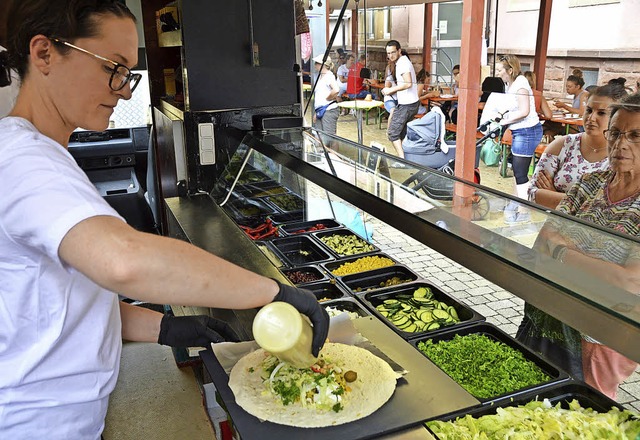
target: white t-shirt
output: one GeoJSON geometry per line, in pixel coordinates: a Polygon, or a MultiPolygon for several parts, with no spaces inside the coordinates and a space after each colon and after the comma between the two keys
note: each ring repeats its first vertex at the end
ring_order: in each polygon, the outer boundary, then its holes
{"type": "Polygon", "coordinates": [[[404,73],[410,73],[411,77],[411,87],[397,92],[398,105],[402,105],[413,104],[419,100],[417,89],[417,84],[415,70],[409,58],[405,54],[398,59],[396,63],[396,81],[398,85],[403,84],[404,80],[402,77],[404,73]]]}
{"type": "MultiPolygon", "coordinates": [[[[391,87],[393,87],[397,85],[395,81],[395,79],[392,73],[389,70],[388,74],[385,79],[386,83],[387,81],[391,83],[391,87]]],[[[384,95],[384,100],[385,102],[389,100],[396,100],[397,102],[397,93],[390,95],[384,95]]]]}
{"type": "Polygon", "coordinates": [[[58,250],[61,241],[71,228],[83,220],[94,216],[105,215],[121,218],[103,199],[66,149],[41,133],[29,122],[21,118],[5,117],[0,123],[0,207],[0,439],[99,439],[104,426],[109,396],[116,384],[121,350],[121,321],[117,295],[102,288],[60,260],[58,250]]]}
{"type": "Polygon", "coordinates": [[[338,67],[337,72],[338,82],[340,83],[339,77],[341,76],[345,77],[344,85],[345,84],[347,83],[346,78],[348,77],[349,71],[348,66],[347,68],[346,64],[343,64],[338,67]]]}
{"type": "MultiPolygon", "coordinates": [[[[337,81],[332,71],[326,71],[319,75],[318,82],[315,92],[314,108],[318,108],[323,106],[327,104],[331,101],[326,98],[331,94],[331,92],[334,85],[338,88],[337,81]]],[[[338,107],[336,101],[327,107],[327,111],[338,107]]]]}
{"type": "MultiPolygon", "coordinates": [[[[523,89],[527,90],[529,97],[529,113],[525,118],[521,119],[514,123],[509,125],[509,128],[513,130],[516,129],[527,128],[532,127],[539,123],[539,119],[535,107],[535,102],[532,90],[527,79],[522,75],[518,75],[506,92],[511,96],[511,106],[510,110],[515,110],[518,108],[517,101],[517,94],[518,90],[523,89]]],[[[509,114],[507,114],[505,119],[509,120],[509,114]]]]}

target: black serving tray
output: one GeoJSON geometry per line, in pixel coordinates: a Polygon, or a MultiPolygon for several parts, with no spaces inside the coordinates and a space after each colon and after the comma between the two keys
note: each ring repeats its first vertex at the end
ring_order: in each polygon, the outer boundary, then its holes
{"type": "Polygon", "coordinates": [[[273,265],[279,269],[286,268],[287,263],[284,258],[278,250],[271,246],[269,241],[259,240],[258,241],[254,241],[254,243],[263,254],[271,261],[273,265]]]}
{"type": "MultiPolygon", "coordinates": [[[[322,264],[322,267],[329,272],[332,276],[339,277],[339,275],[335,275],[331,272],[336,269],[345,263],[353,262],[361,258],[369,257],[374,256],[383,257],[392,260],[394,265],[398,263],[395,260],[386,254],[381,252],[373,254],[366,254],[358,255],[350,257],[337,259],[337,260],[322,264]]],[[[369,271],[357,272],[360,273],[367,273],[371,271],[369,271]]],[[[375,268],[371,270],[376,270],[375,268]]]]}
{"type": "Polygon", "coordinates": [[[333,219],[319,219],[321,220],[316,220],[297,222],[293,222],[282,225],[281,230],[287,235],[296,235],[297,231],[305,230],[314,226],[318,224],[322,224],[327,227],[321,231],[342,227],[342,224],[333,219]]]}
{"type": "Polygon", "coordinates": [[[274,246],[284,258],[289,267],[305,266],[310,264],[332,260],[334,258],[324,248],[311,237],[307,235],[301,235],[274,239],[269,242],[274,246]]]}
{"type": "Polygon", "coordinates": [[[282,269],[281,268],[281,272],[293,283],[297,286],[303,286],[309,283],[314,283],[328,280],[332,278],[327,272],[323,270],[319,267],[315,265],[309,265],[307,266],[302,266],[294,268],[282,269]],[[295,271],[311,274],[318,277],[318,278],[312,281],[299,283],[295,283],[288,275],[292,272],[297,272],[295,271]]]}
{"type": "Polygon", "coordinates": [[[552,385],[562,382],[567,382],[569,378],[568,374],[563,371],[498,328],[491,324],[484,322],[477,322],[470,325],[451,328],[447,330],[433,335],[429,335],[419,338],[415,338],[408,341],[422,354],[428,358],[424,353],[418,349],[418,343],[430,339],[434,342],[445,341],[453,339],[456,334],[461,336],[479,333],[484,335],[496,341],[502,342],[511,347],[523,353],[526,359],[531,361],[539,367],[551,378],[549,381],[523,388],[522,389],[489,398],[474,397],[484,404],[492,405],[510,401],[517,396],[521,396],[533,392],[538,392],[552,385]]]}
{"type": "Polygon", "coordinates": [[[339,299],[347,296],[347,292],[344,291],[339,285],[334,282],[328,281],[323,282],[306,284],[301,288],[307,289],[314,293],[317,299],[324,304],[326,302],[333,300],[339,299]],[[320,301],[324,298],[328,298],[326,301],[320,301]]]}
{"type": "Polygon", "coordinates": [[[358,301],[353,298],[348,297],[344,297],[339,299],[327,301],[322,303],[324,307],[333,307],[343,311],[353,312],[357,313],[361,317],[370,316],[371,314],[368,310],[361,305],[358,301]]]}
{"type": "Polygon", "coordinates": [[[363,255],[380,252],[380,249],[363,238],[361,236],[346,228],[341,228],[328,231],[322,231],[310,233],[317,238],[319,242],[334,255],[338,258],[363,255]],[[354,236],[365,242],[374,248],[372,250],[360,252],[356,254],[350,254],[348,255],[339,253],[331,247],[324,243],[321,239],[327,236],[333,236],[335,235],[350,236],[354,236]]]}
{"type": "Polygon", "coordinates": [[[258,182],[251,184],[237,185],[234,190],[238,194],[245,197],[264,197],[276,194],[263,194],[266,192],[272,190],[276,190],[282,191],[282,195],[288,192],[288,189],[279,184],[275,181],[266,181],[264,182],[258,182]]]}
{"type": "Polygon", "coordinates": [[[293,222],[300,222],[304,220],[304,214],[301,210],[297,212],[287,213],[278,213],[270,215],[269,218],[272,220],[273,224],[279,226],[292,223],[293,222]]]}
{"type": "Polygon", "coordinates": [[[264,197],[278,212],[287,213],[300,212],[304,210],[305,206],[305,202],[302,198],[292,192],[288,192],[290,193],[264,197]],[[281,200],[285,198],[292,200],[296,206],[292,209],[287,209],[284,206],[283,208],[281,200]]]}
{"type": "Polygon", "coordinates": [[[468,306],[461,303],[430,283],[422,281],[413,282],[371,292],[357,293],[356,297],[366,305],[372,312],[376,316],[401,336],[405,339],[421,338],[427,335],[432,335],[463,326],[467,326],[479,322],[484,321],[486,318],[468,306]],[[376,307],[385,300],[390,299],[394,299],[400,294],[411,294],[420,287],[428,287],[433,293],[433,298],[455,308],[461,323],[453,324],[434,330],[419,332],[406,332],[396,326],[388,319],[380,314],[376,307]]]}
{"type": "Polygon", "coordinates": [[[245,225],[254,226],[255,224],[264,222],[268,216],[276,212],[274,208],[260,199],[242,198],[235,198],[229,201],[224,207],[226,210],[236,222],[245,225]],[[247,210],[256,211],[251,213],[247,210]]]}
{"type": "Polygon", "coordinates": [[[342,276],[338,278],[353,294],[362,293],[367,293],[376,290],[403,286],[407,283],[404,283],[394,286],[380,287],[380,284],[393,277],[410,280],[406,282],[408,283],[416,280],[420,277],[404,265],[395,265],[389,267],[377,269],[372,271],[342,276]]]}
{"type": "MultiPolygon", "coordinates": [[[[262,172],[255,170],[248,170],[245,168],[240,176],[236,185],[246,185],[250,184],[253,185],[257,183],[275,183],[275,181],[262,172]]],[[[235,179],[236,175],[226,175],[225,180],[230,186],[235,179]]]]}
{"type": "MultiPolygon", "coordinates": [[[[582,382],[572,381],[567,381],[541,390],[523,394],[503,403],[477,406],[448,414],[443,417],[437,417],[426,421],[436,420],[445,421],[452,421],[458,418],[468,415],[477,418],[487,415],[496,414],[498,408],[502,408],[512,406],[520,406],[536,400],[548,399],[553,406],[560,404],[562,408],[569,409],[569,402],[577,400],[583,408],[590,408],[600,413],[604,413],[614,408],[621,410],[625,409],[619,404],[597,390],[582,382]]],[[[437,439],[441,439],[432,431],[427,427],[432,434],[437,439]]]]}

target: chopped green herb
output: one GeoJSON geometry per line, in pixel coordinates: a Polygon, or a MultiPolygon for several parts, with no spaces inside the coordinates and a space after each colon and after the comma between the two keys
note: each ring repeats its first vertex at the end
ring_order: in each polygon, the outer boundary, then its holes
{"type": "Polygon", "coordinates": [[[474,396],[481,398],[491,398],[550,380],[550,377],[531,361],[525,358],[521,352],[501,342],[492,339],[482,334],[470,334],[465,336],[455,335],[453,339],[434,343],[431,339],[418,343],[418,349],[428,356],[431,360],[454,380],[474,396]]]}

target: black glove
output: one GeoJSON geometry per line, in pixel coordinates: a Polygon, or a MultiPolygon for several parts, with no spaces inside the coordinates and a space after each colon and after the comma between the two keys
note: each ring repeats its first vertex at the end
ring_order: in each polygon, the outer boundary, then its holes
{"type": "Polygon", "coordinates": [[[160,331],[158,339],[158,344],[174,347],[208,347],[210,343],[214,343],[226,341],[239,342],[240,340],[238,336],[226,322],[204,315],[175,317],[171,315],[164,315],[161,322],[160,331]]]}
{"type": "Polygon", "coordinates": [[[327,337],[329,329],[329,317],[325,309],[319,303],[315,295],[310,291],[283,284],[276,280],[279,286],[279,291],[273,301],[280,301],[288,303],[295,307],[301,313],[305,315],[309,318],[313,325],[312,354],[317,357],[327,337]]]}

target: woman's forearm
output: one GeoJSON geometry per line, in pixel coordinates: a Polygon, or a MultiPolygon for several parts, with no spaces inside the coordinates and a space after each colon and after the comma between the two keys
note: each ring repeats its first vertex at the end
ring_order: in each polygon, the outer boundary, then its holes
{"type": "Polygon", "coordinates": [[[141,307],[134,306],[130,304],[120,301],[120,311],[122,323],[122,338],[126,340],[140,342],[157,342],[160,330],[160,323],[164,314],[141,307]]]}
{"type": "Polygon", "coordinates": [[[538,188],[535,193],[535,203],[546,207],[552,209],[556,209],[561,200],[565,197],[565,193],[546,189],[542,189],[538,188]]]}

